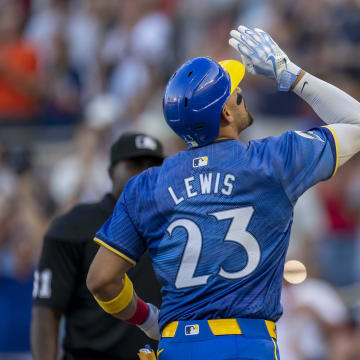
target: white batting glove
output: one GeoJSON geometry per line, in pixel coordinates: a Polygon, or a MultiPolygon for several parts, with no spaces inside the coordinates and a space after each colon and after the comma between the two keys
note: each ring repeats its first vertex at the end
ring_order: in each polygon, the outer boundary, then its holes
{"type": "Polygon", "coordinates": [[[148,317],[145,322],[139,325],[137,325],[148,337],[154,340],[159,340],[160,338],[160,332],[158,322],[159,313],[159,309],[154,305],[150,303],[147,303],[149,307],[149,313],[148,317]]]}
{"type": "Polygon", "coordinates": [[[244,26],[239,26],[238,30],[232,30],[230,33],[231,37],[229,43],[234,49],[240,53],[244,65],[249,73],[254,74],[259,74],[275,80],[278,82],[278,91],[288,91],[296,80],[301,71],[299,67],[290,61],[288,57],[274,41],[269,34],[262,30],[257,28],[252,30],[244,26]]]}

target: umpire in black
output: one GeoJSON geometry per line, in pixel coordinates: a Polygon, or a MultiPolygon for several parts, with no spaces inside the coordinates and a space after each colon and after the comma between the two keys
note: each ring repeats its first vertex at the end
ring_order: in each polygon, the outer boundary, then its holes
{"type": "MultiPolygon", "coordinates": [[[[124,134],[111,146],[111,152],[109,173],[112,180],[112,192],[105,195],[99,203],[77,205],[67,213],[54,220],[45,236],[42,252],[37,271],[35,271],[33,297],[34,297],[31,333],[32,352],[35,360],[58,360],[59,325],[61,317],[65,316],[65,335],[63,344],[64,360],[90,360],[95,359],[108,360],[137,359],[137,350],[147,344],[151,344],[154,349],[158,346],[138,328],[121,321],[104,312],[98,305],[86,287],[86,278],[89,267],[98,249],[98,245],[93,240],[95,233],[112,213],[116,202],[121,193],[126,182],[133,176],[152,166],[162,165],[163,157],[162,145],[155,138],[142,134],[124,134]]],[[[159,307],[161,301],[160,288],[155,277],[148,254],[128,274],[135,285],[139,296],[159,307]]]]}

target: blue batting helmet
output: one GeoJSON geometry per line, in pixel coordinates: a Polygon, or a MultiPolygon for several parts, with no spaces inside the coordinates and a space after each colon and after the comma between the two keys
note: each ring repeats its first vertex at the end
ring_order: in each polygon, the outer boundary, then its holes
{"type": "Polygon", "coordinates": [[[220,124],[221,112],[224,105],[228,98],[241,81],[245,73],[245,69],[242,63],[234,60],[226,60],[218,63],[209,58],[199,57],[191,60],[187,62],[176,71],[170,79],[166,87],[163,98],[163,111],[167,123],[174,131],[178,135],[187,143],[188,147],[193,147],[202,146],[210,143],[218,137],[220,124]]]}

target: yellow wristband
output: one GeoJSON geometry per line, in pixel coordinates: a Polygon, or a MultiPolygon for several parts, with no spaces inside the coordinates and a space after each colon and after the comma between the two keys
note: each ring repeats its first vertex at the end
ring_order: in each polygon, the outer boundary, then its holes
{"type": "Polygon", "coordinates": [[[115,314],[125,309],[129,304],[130,303],[133,296],[133,285],[131,281],[125,273],[124,280],[124,286],[120,293],[113,299],[112,299],[108,301],[104,301],[100,300],[94,296],[94,297],[97,302],[104,310],[106,312],[110,314],[115,314]]]}

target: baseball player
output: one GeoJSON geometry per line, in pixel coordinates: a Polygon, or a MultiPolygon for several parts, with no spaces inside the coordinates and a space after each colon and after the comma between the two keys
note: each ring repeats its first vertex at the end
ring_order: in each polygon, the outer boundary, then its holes
{"type": "Polygon", "coordinates": [[[242,63],[231,60],[218,63],[208,58],[196,58],[182,65],[170,79],[164,92],[163,107],[166,122],[188,144],[188,149],[166,159],[161,167],[154,167],[133,178],[128,182],[112,216],[97,233],[95,241],[101,246],[91,266],[87,280],[88,287],[104,310],[123,320],[137,325],[151,337],[159,338],[158,358],[163,360],[192,359],[279,359],[275,325],[282,313],[280,298],[284,261],[289,241],[294,205],[303,192],[320,181],[330,179],[342,165],[360,150],[360,104],[344,92],[304,71],[292,62],[266,32],[241,26],[231,32],[230,44],[241,54],[242,63]],[[258,74],[276,80],[280,91],[293,91],[308,103],[328,126],[314,128],[307,131],[289,131],[279,136],[253,141],[246,145],[237,140],[239,133],[251,125],[253,119],[247,110],[239,85],[246,70],[252,74],[258,74]],[[145,249],[149,249],[155,271],[162,285],[162,304],[160,312],[153,305],[144,303],[136,294],[125,272],[138,262],[145,249]]]}

